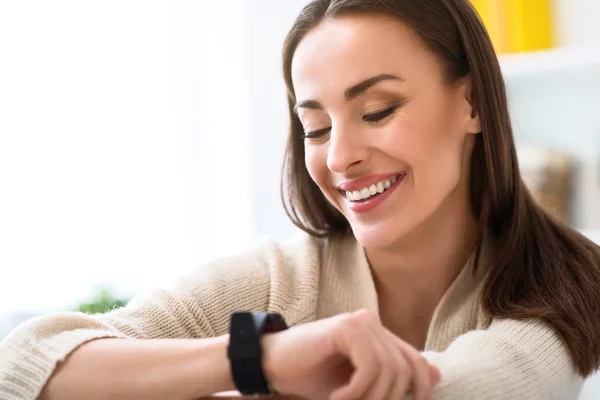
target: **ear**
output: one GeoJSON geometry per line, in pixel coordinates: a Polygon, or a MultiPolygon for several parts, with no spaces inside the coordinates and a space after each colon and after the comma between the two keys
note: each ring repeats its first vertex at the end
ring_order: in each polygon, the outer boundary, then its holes
{"type": "Polygon", "coordinates": [[[477,134],[481,133],[481,124],[480,119],[473,100],[472,85],[471,80],[468,76],[463,83],[463,93],[462,93],[466,114],[465,112],[466,124],[466,132],[470,134],[477,134]]]}

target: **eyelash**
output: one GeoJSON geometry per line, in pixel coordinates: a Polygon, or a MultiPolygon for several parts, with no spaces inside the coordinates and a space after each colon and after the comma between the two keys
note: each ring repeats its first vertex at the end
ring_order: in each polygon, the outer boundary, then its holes
{"type": "Polygon", "coordinates": [[[399,107],[399,105],[395,105],[384,110],[374,113],[363,116],[363,121],[367,122],[368,123],[376,123],[380,121],[393,114],[399,107]]]}
{"type": "MultiPolygon", "coordinates": [[[[401,105],[395,105],[381,111],[375,113],[369,114],[363,116],[363,121],[370,124],[375,124],[388,117],[392,115],[401,105]]],[[[322,129],[311,132],[307,132],[300,137],[303,139],[311,139],[318,138],[326,134],[330,131],[330,127],[322,129]]]]}

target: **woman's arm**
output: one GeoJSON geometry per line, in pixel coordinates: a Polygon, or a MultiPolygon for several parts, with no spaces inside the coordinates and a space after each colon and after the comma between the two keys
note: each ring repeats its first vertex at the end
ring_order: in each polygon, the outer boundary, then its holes
{"type": "MultiPolygon", "coordinates": [[[[70,312],[47,315],[29,321],[15,329],[0,345],[0,399],[11,399],[30,400],[37,399],[48,380],[57,376],[53,374],[57,367],[71,365],[69,355],[77,353],[86,354],[88,346],[93,350],[96,346],[104,346],[103,342],[111,342],[120,348],[142,346],[134,339],[160,339],[175,338],[184,339],[212,337],[217,336],[202,317],[201,299],[195,299],[190,291],[184,290],[173,291],[159,290],[148,296],[142,296],[133,300],[128,306],[103,315],[92,315],[70,312]]],[[[105,372],[95,373],[82,383],[95,380],[104,382],[117,381],[122,375],[115,373],[127,359],[127,353],[115,359],[109,353],[103,354],[94,351],[91,356],[84,356],[82,364],[89,364],[89,367],[95,367],[95,356],[99,356],[102,362],[110,363],[113,368],[106,368],[105,372]]],[[[76,361],[74,370],[88,371],[76,361]]],[[[64,368],[65,376],[70,375],[71,368],[64,368]]],[[[75,382],[68,378],[66,382],[75,382]]],[[[88,394],[79,398],[87,398],[88,394]]]]}
{"type": "MultiPolygon", "coordinates": [[[[364,310],[298,325],[277,333],[266,334],[262,339],[263,369],[268,380],[275,390],[304,398],[318,400],[335,398],[340,400],[362,398],[377,400],[402,398],[410,390],[418,400],[429,399],[430,388],[439,381],[439,372],[427,363],[417,351],[385,329],[374,312],[364,310]]],[[[41,400],[64,399],[195,399],[215,393],[234,389],[226,353],[228,337],[224,335],[213,339],[151,340],[133,340],[111,339],[92,341],[76,349],[56,371],[42,392],[41,400]]]]}
{"type": "MultiPolygon", "coordinates": [[[[307,320],[313,314],[318,282],[319,261],[317,243],[306,235],[281,245],[268,241],[250,250],[200,266],[197,270],[184,277],[170,290],[157,290],[134,299],[125,307],[102,315],[89,315],[81,313],[59,313],[34,319],[18,327],[0,345],[0,399],[34,400],[39,397],[44,387],[48,388],[44,394],[52,395],[57,390],[77,391],[96,382],[103,382],[102,389],[119,390],[125,382],[144,383],[138,390],[162,383],[166,386],[172,379],[175,389],[186,391],[193,388],[179,386],[181,382],[191,378],[185,372],[204,365],[203,354],[212,362],[217,347],[212,347],[214,341],[204,342],[203,338],[219,337],[227,334],[230,314],[237,310],[272,311],[282,312],[290,325],[307,320]],[[183,357],[188,354],[181,367],[172,361],[183,357]],[[277,288],[288,288],[285,293],[273,292],[275,283],[277,288]],[[81,373],[82,382],[69,378],[81,373]],[[148,377],[159,376],[164,380],[159,382],[148,377]],[[161,339],[192,339],[175,342],[161,339]],[[98,368],[98,372],[90,373],[88,368],[98,368]],[[146,342],[136,340],[159,339],[146,342]]],[[[200,395],[206,389],[208,395],[214,384],[221,390],[229,390],[231,385],[208,381],[222,370],[225,363],[214,369],[209,368],[207,377],[198,369],[195,383],[200,395]]],[[[95,394],[91,391],[80,398],[89,398],[95,394]]]]}
{"type": "Polygon", "coordinates": [[[102,339],[86,343],[77,349],[58,367],[42,392],[39,400],[100,399],[131,399],[138,398],[147,400],[180,399],[193,399],[221,391],[234,390],[234,385],[230,377],[229,364],[226,357],[227,335],[215,338],[201,339],[170,339],[154,340],[102,339]]]}
{"type": "Polygon", "coordinates": [[[442,352],[423,352],[424,357],[432,364],[439,368],[442,378],[441,382],[432,392],[433,398],[448,400],[480,399],[495,400],[508,399],[553,400],[576,399],[582,384],[582,379],[578,374],[566,345],[558,333],[549,325],[540,321],[494,320],[488,329],[471,331],[457,338],[442,352]]]}

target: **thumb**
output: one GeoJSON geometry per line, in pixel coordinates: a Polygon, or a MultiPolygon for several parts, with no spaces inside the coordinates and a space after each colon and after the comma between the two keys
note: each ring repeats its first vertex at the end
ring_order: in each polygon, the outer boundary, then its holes
{"type": "Polygon", "coordinates": [[[438,384],[440,382],[441,378],[441,374],[439,370],[435,365],[429,364],[429,369],[431,385],[434,386],[438,384]]]}

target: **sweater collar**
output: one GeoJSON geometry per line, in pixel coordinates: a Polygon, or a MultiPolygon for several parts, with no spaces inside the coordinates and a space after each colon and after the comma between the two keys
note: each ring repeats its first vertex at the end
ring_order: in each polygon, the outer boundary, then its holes
{"type": "MultiPolygon", "coordinates": [[[[337,298],[327,299],[337,304],[340,312],[351,311],[366,308],[379,313],[378,297],[371,268],[368,262],[364,248],[351,233],[335,239],[339,244],[332,247],[330,258],[327,262],[337,264],[331,269],[337,276],[337,283],[347,290],[333,290],[329,293],[337,293],[337,298]]],[[[478,308],[478,294],[493,256],[493,241],[486,235],[483,241],[479,266],[475,272],[475,252],[469,259],[445,293],[435,310],[430,326],[430,337],[433,329],[437,329],[442,321],[450,316],[456,308],[462,304],[467,297],[474,308],[478,308]]]]}

